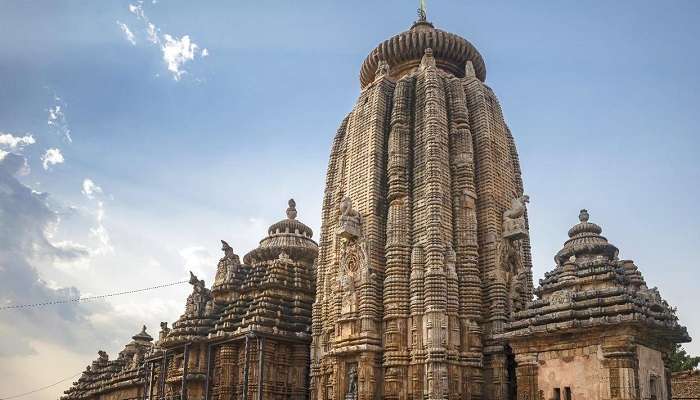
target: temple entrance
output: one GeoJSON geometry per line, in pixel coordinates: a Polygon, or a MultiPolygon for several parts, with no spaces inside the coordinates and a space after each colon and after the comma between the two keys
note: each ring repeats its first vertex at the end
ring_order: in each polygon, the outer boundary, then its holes
{"type": "Polygon", "coordinates": [[[515,357],[510,346],[506,346],[507,366],[508,388],[507,399],[512,400],[517,400],[517,379],[516,372],[517,364],[515,360],[515,357]]]}

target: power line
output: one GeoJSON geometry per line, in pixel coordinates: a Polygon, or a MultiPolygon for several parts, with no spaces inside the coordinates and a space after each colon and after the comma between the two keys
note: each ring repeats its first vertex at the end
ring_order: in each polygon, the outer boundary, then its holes
{"type": "MultiPolygon", "coordinates": [[[[135,293],[157,289],[188,283],[188,280],[184,280],[145,288],[127,291],[106,294],[102,295],[81,297],[73,299],[57,300],[39,303],[25,304],[0,306],[0,311],[12,309],[19,309],[39,307],[53,305],[62,304],[83,302],[117,296],[135,293]]],[[[6,400],[1,398],[0,398],[0,400],[6,400]]]]}
{"type": "Polygon", "coordinates": [[[83,373],[81,372],[78,373],[71,376],[49,385],[44,386],[27,392],[22,393],[7,397],[0,397],[0,400],[8,400],[17,398],[29,395],[52,387],[74,378],[83,373]]]}

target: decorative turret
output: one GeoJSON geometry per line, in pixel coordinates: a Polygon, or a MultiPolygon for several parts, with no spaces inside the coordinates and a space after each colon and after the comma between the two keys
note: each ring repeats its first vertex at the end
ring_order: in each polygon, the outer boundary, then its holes
{"type": "Polygon", "coordinates": [[[560,265],[572,256],[589,258],[601,255],[610,260],[615,259],[619,252],[616,246],[609,243],[605,237],[601,236],[602,228],[594,223],[589,222],[589,215],[587,209],[582,209],[579,214],[580,223],[575,225],[567,232],[570,239],[565,242],[563,249],[560,250],[555,257],[556,265],[560,265]]]}
{"type": "Polygon", "coordinates": [[[250,265],[260,261],[276,259],[283,253],[294,259],[302,259],[306,262],[313,264],[318,252],[318,245],[311,239],[313,234],[312,229],[295,218],[297,218],[296,202],[292,198],[288,202],[288,207],[286,211],[287,218],[271,225],[268,230],[268,236],[260,241],[260,246],[247,254],[244,258],[244,263],[250,265]]]}

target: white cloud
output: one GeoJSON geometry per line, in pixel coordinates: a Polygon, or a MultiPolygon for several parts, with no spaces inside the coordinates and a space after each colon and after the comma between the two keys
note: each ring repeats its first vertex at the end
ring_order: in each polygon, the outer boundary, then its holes
{"type": "Polygon", "coordinates": [[[179,80],[186,71],[182,67],[186,62],[193,60],[198,50],[198,45],[191,41],[189,35],[185,35],[179,39],[175,38],[168,34],[163,35],[165,42],[161,48],[163,52],[163,59],[166,63],[169,71],[171,71],[175,80],[179,80]]]}
{"type": "MultiPolygon", "coordinates": [[[[128,9],[137,19],[143,22],[147,40],[154,45],[158,45],[162,53],[163,59],[172,75],[174,80],[179,81],[187,71],[182,67],[187,63],[193,60],[197,57],[203,58],[209,56],[209,50],[205,48],[201,50],[199,46],[191,40],[190,35],[184,35],[180,37],[166,33],[161,35],[161,31],[148,17],[145,13],[142,0],[134,4],[129,4],[128,9]]],[[[132,33],[131,39],[136,41],[132,33]]],[[[129,40],[128,33],[126,38],[129,40]]]]}
{"type": "Polygon", "coordinates": [[[51,164],[52,165],[64,163],[65,160],[59,148],[49,148],[41,158],[43,167],[46,170],[48,170],[51,164]]]}
{"type": "Polygon", "coordinates": [[[36,142],[32,135],[19,136],[15,136],[8,133],[4,133],[0,132],[0,146],[8,150],[22,150],[23,148],[36,142]]]}
{"type": "Polygon", "coordinates": [[[135,36],[134,34],[129,28],[126,24],[119,21],[115,21],[120,28],[124,34],[126,38],[132,45],[136,45],[135,36]]]}
{"type": "Polygon", "coordinates": [[[85,178],[82,184],[82,188],[81,193],[89,199],[94,199],[96,194],[102,194],[103,192],[102,188],[96,184],[90,178],[85,178]]]}
{"type": "Polygon", "coordinates": [[[52,128],[69,143],[72,143],[71,131],[68,125],[64,110],[65,108],[65,103],[59,96],[54,96],[54,105],[48,109],[48,117],[47,124],[52,128]]]}

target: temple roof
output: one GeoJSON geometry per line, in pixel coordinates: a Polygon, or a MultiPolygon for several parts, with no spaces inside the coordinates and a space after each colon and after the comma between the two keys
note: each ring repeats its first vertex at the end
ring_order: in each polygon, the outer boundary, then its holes
{"type": "Polygon", "coordinates": [[[459,77],[463,77],[466,61],[471,61],[476,75],[481,81],[485,81],[486,75],[486,67],[482,57],[474,45],[458,35],[435,28],[432,23],[419,19],[409,30],[398,34],[384,41],[371,51],[363,63],[360,74],[361,88],[365,87],[374,81],[376,72],[381,60],[388,63],[392,77],[398,78],[406,74],[419,65],[426,49],[431,48],[438,67],[449,71],[459,77]]]}
{"type": "Polygon", "coordinates": [[[570,239],[566,241],[563,248],[559,251],[555,257],[556,265],[561,265],[572,256],[586,255],[603,255],[610,258],[615,258],[619,252],[616,246],[609,243],[605,237],[601,236],[602,228],[596,224],[589,222],[589,215],[587,210],[582,209],[579,214],[579,219],[580,223],[575,225],[567,232],[570,239]]]}
{"type": "Polygon", "coordinates": [[[153,341],[153,339],[151,335],[146,332],[147,327],[145,326],[147,325],[143,325],[142,330],[131,338],[135,341],[144,342],[149,342],[153,341]]]}
{"type": "Polygon", "coordinates": [[[259,247],[251,251],[244,256],[244,264],[249,265],[257,261],[264,260],[274,260],[283,252],[295,259],[301,257],[312,261],[317,256],[318,248],[316,242],[312,240],[313,231],[306,225],[296,219],[297,215],[296,204],[293,198],[288,201],[288,207],[286,211],[287,218],[272,224],[268,229],[268,236],[260,241],[259,247]]]}
{"type": "Polygon", "coordinates": [[[645,326],[645,330],[653,332],[660,338],[673,342],[686,342],[690,340],[686,328],[680,325],[674,309],[661,297],[657,288],[648,288],[639,270],[633,261],[617,259],[618,249],[601,236],[602,227],[588,221],[589,217],[587,210],[581,210],[579,217],[580,223],[569,229],[569,238],[555,258],[557,265],[554,270],[546,273],[535,293],[539,298],[528,305],[525,310],[515,313],[512,321],[506,325],[502,338],[513,338],[552,334],[558,332],[569,332],[575,329],[629,325],[645,326]]]}

